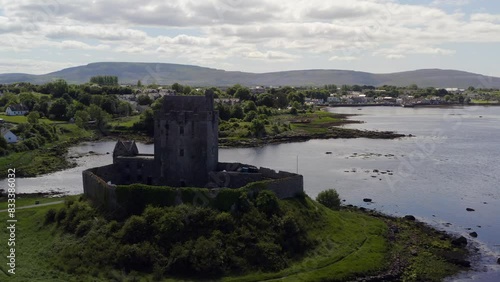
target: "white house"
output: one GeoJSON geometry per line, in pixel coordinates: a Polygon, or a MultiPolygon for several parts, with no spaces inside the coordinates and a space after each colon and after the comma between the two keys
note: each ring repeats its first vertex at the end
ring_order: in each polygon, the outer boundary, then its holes
{"type": "Polygon", "coordinates": [[[2,135],[8,143],[16,143],[18,141],[18,137],[13,133],[9,130],[5,128],[2,127],[0,130],[2,135]]]}
{"type": "Polygon", "coordinates": [[[11,116],[20,116],[24,115],[29,112],[28,108],[26,106],[19,104],[14,104],[16,105],[11,105],[7,107],[6,111],[6,115],[11,116]]]}

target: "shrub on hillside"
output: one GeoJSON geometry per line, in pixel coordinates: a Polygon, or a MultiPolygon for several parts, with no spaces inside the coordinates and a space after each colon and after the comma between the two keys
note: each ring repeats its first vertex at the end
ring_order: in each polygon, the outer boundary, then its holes
{"type": "MultiPolygon", "coordinates": [[[[187,205],[164,207],[147,206],[142,212],[121,221],[107,220],[95,210],[85,201],[74,202],[62,208],[57,213],[53,210],[46,216],[48,222],[58,222],[58,228],[69,234],[64,241],[55,242],[53,262],[68,272],[77,273],[100,272],[101,269],[148,272],[154,272],[154,276],[160,280],[166,276],[185,276],[189,278],[198,277],[205,279],[251,271],[277,271],[285,268],[296,258],[301,257],[313,241],[306,232],[307,223],[296,219],[295,214],[286,204],[280,202],[274,193],[265,190],[255,193],[237,193],[236,204],[228,211],[206,207],[187,205]]],[[[226,197],[234,197],[228,193],[226,197]]]]}
{"type": "Polygon", "coordinates": [[[329,189],[319,193],[316,199],[316,201],[317,201],[323,205],[333,210],[338,210],[340,207],[340,203],[341,203],[339,195],[335,189],[329,189]]]}

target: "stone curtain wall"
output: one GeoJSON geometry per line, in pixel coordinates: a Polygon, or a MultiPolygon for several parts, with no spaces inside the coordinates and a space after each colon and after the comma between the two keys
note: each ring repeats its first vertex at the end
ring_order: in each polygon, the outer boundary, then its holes
{"type": "Polygon", "coordinates": [[[273,191],[279,199],[293,198],[303,193],[303,176],[293,173],[281,171],[277,172],[268,168],[261,168],[255,173],[244,173],[232,171],[221,172],[223,175],[217,176],[223,180],[225,174],[229,183],[224,183],[227,189],[214,188],[215,198],[209,197],[210,190],[206,188],[180,188],[161,186],[150,186],[142,184],[125,185],[118,188],[114,185],[106,182],[115,180],[119,174],[114,164],[83,171],[84,194],[88,197],[99,207],[109,212],[123,213],[136,212],[143,209],[147,203],[163,206],[168,206],[185,203],[194,203],[205,202],[213,207],[225,210],[233,204],[238,194],[245,190],[266,189],[273,191]],[[121,189],[121,197],[117,195],[117,189],[121,189]]]}
{"type": "Polygon", "coordinates": [[[278,198],[283,199],[295,197],[303,193],[304,192],[303,187],[303,176],[295,174],[294,176],[289,177],[285,178],[266,181],[267,189],[271,190],[276,194],[278,198]]]}
{"type": "MultiPolygon", "coordinates": [[[[117,188],[113,185],[108,185],[102,178],[98,176],[94,173],[98,168],[93,168],[95,169],[85,170],[82,174],[83,180],[84,194],[89,198],[100,208],[102,208],[108,211],[113,211],[118,208],[116,194],[115,190],[117,188]]],[[[111,165],[104,167],[100,167],[99,169],[109,170],[111,165]]]]}

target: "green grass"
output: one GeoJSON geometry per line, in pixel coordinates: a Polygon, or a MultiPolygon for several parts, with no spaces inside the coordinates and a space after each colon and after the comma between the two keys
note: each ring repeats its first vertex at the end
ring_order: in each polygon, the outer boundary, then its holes
{"type": "MultiPolygon", "coordinates": [[[[6,122],[18,124],[21,123],[27,123],[28,121],[26,116],[8,116],[4,114],[0,114],[0,118],[1,118],[6,122]]],[[[38,120],[41,123],[51,124],[55,122],[46,118],[42,118],[38,120]]]]}
{"type": "Polygon", "coordinates": [[[329,279],[328,281],[341,281],[375,273],[383,269],[387,264],[387,257],[388,253],[385,238],[387,227],[381,220],[357,213],[346,211],[332,211],[317,203],[308,199],[304,202],[294,199],[284,201],[287,208],[296,212],[295,216],[305,221],[309,228],[308,233],[319,243],[316,248],[308,252],[306,256],[293,264],[288,268],[276,273],[257,273],[239,277],[226,277],[222,281],[256,281],[285,279],[291,281],[322,281],[329,279]]]}
{"type": "MultiPolygon", "coordinates": [[[[316,246],[307,252],[304,257],[295,259],[288,268],[275,273],[255,272],[238,276],[222,277],[221,281],[343,281],[376,274],[386,271],[394,257],[406,264],[401,279],[405,281],[440,281],[445,277],[456,273],[461,270],[458,266],[448,263],[442,256],[464,254],[465,250],[457,250],[450,243],[450,239],[442,240],[441,234],[427,227],[406,220],[372,216],[353,209],[344,209],[340,211],[332,211],[306,197],[305,199],[290,199],[281,201],[282,208],[292,213],[295,219],[304,224],[310,237],[317,242],[316,246]],[[395,241],[388,240],[389,226],[396,226],[399,231],[395,236],[395,241]],[[411,255],[409,250],[415,250],[419,255],[411,255]]],[[[115,281],[154,281],[152,274],[135,272],[127,273],[116,270],[104,273],[104,268],[76,275],[66,273],[54,265],[54,245],[82,243],[79,238],[62,232],[55,224],[43,225],[46,212],[50,209],[63,207],[63,203],[54,205],[34,207],[17,211],[16,238],[16,276],[6,275],[7,267],[5,255],[0,258],[0,281],[50,281],[109,281],[110,277],[116,277],[115,281]]],[[[17,206],[32,204],[33,200],[48,201],[60,199],[34,198],[18,199],[17,206]]],[[[7,228],[0,230],[0,242],[7,242],[8,237],[7,228]]],[[[7,212],[1,212],[0,221],[5,223],[7,219],[7,212]]],[[[68,199],[77,200],[80,196],[67,196],[68,199]]],[[[161,281],[182,281],[170,278],[161,281]]],[[[0,201],[0,210],[4,203],[0,201]]]]}
{"type": "Polygon", "coordinates": [[[109,123],[110,125],[115,126],[123,127],[132,128],[133,124],[139,122],[140,120],[140,115],[137,115],[133,116],[125,117],[114,119],[109,123]]]}
{"type": "Polygon", "coordinates": [[[342,124],[343,120],[335,114],[327,112],[321,111],[316,111],[318,112],[301,114],[296,116],[287,115],[285,118],[290,122],[292,131],[299,133],[310,134],[323,134],[328,132],[328,129],[332,126],[342,124]]]}
{"type": "Polygon", "coordinates": [[[63,133],[63,134],[59,136],[59,141],[68,141],[73,142],[76,140],[86,138],[90,138],[94,136],[94,135],[93,131],[87,130],[80,128],[75,124],[68,123],[66,124],[57,124],[56,127],[60,128],[60,129],[63,133]]]}
{"type": "MultiPolygon", "coordinates": [[[[68,197],[51,197],[53,198],[36,196],[26,195],[20,195],[16,197],[16,203],[15,201],[16,208],[32,205],[34,205],[37,200],[40,204],[42,204],[56,202],[63,200],[64,200],[68,197]]],[[[4,197],[0,198],[0,210],[2,210],[7,209],[8,205],[7,201],[7,197],[4,197]]]]}
{"type": "Polygon", "coordinates": [[[498,103],[498,101],[494,100],[486,100],[472,99],[471,102],[475,104],[485,104],[498,103]]]}
{"type": "MultiPolygon", "coordinates": [[[[18,221],[16,224],[16,274],[10,277],[6,274],[8,269],[6,256],[7,246],[7,241],[9,234],[7,228],[1,228],[0,235],[0,242],[2,242],[3,248],[2,255],[0,259],[0,281],[62,281],[83,281],[64,273],[57,271],[46,258],[51,251],[51,247],[56,240],[59,240],[60,234],[55,233],[51,228],[47,228],[43,226],[44,216],[49,209],[56,207],[62,207],[63,203],[58,205],[41,207],[19,210],[15,214],[18,221]]],[[[6,224],[7,216],[5,211],[0,214],[0,221],[6,224]]]]}
{"type": "Polygon", "coordinates": [[[9,156],[0,158],[0,177],[7,177],[7,169],[12,168],[16,168],[16,177],[31,177],[56,171],[72,167],[71,163],[66,160],[63,156],[65,153],[61,147],[55,146],[53,148],[47,149],[40,149],[36,150],[10,154],[9,156]]]}

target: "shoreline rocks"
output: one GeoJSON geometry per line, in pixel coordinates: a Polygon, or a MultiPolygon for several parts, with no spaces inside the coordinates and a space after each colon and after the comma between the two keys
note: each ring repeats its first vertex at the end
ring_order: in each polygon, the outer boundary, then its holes
{"type": "Polygon", "coordinates": [[[452,240],[451,243],[453,245],[459,247],[463,247],[467,245],[468,243],[467,239],[463,236],[459,236],[461,237],[452,240]]]}
{"type": "Polygon", "coordinates": [[[406,215],[405,214],[404,219],[412,221],[414,221],[417,219],[412,215],[406,215]]]}

